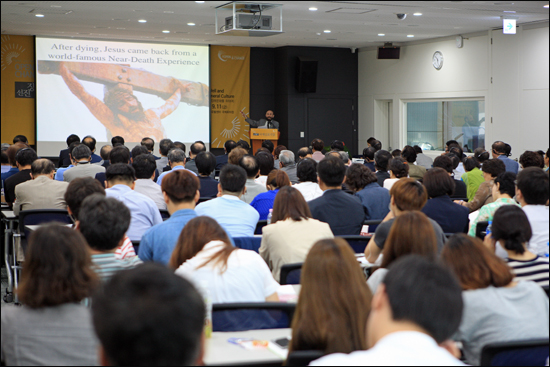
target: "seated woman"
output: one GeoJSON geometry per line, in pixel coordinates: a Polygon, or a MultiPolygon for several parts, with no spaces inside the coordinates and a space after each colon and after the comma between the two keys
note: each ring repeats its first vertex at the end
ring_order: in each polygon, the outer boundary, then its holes
{"type": "Polygon", "coordinates": [[[195,158],[195,162],[198,172],[198,176],[200,183],[200,197],[204,197],[213,198],[217,196],[218,192],[218,186],[219,182],[213,177],[213,172],[215,171],[216,163],[216,157],[210,152],[200,152],[195,158]]]}
{"type": "Polygon", "coordinates": [[[494,253],[497,241],[507,254],[506,260],[512,269],[515,276],[514,280],[531,280],[544,287],[549,287],[549,259],[541,257],[527,250],[527,246],[532,234],[531,226],[525,213],[521,208],[515,205],[505,205],[496,210],[493,218],[492,229],[492,233],[486,236],[484,241],[494,253]]]}
{"type": "Polygon", "coordinates": [[[477,223],[481,221],[492,221],[495,211],[503,205],[518,205],[513,198],[515,195],[515,188],[516,174],[509,172],[504,172],[494,179],[494,183],[492,187],[492,194],[493,202],[485,205],[481,208],[476,218],[472,222],[468,234],[473,237],[475,237],[477,223]]]}
{"type": "Polygon", "coordinates": [[[252,302],[278,301],[277,290],[280,286],[273,278],[264,260],[254,251],[240,249],[233,247],[227,235],[220,225],[212,217],[200,216],[189,221],[182,231],[169,262],[169,267],[175,270],[175,274],[185,277],[194,283],[198,288],[207,287],[213,303],[252,302]]]}
{"type": "Polygon", "coordinates": [[[395,157],[390,160],[388,166],[388,170],[390,174],[390,178],[384,181],[384,188],[390,190],[394,183],[398,181],[399,179],[408,177],[409,170],[409,166],[405,160],[399,156],[400,157],[395,157]]]}
{"type": "Polygon", "coordinates": [[[263,227],[263,235],[259,252],[270,268],[275,279],[280,281],[280,269],[284,264],[303,262],[314,243],[321,239],[334,237],[329,225],[312,218],[309,207],[300,192],[293,187],[285,186],[279,190],[274,202],[271,224],[263,227]]]}
{"type": "Polygon", "coordinates": [[[456,276],[463,290],[464,307],[462,321],[455,339],[463,342],[463,350],[467,363],[479,366],[482,347],[491,343],[542,338],[549,338],[549,301],[544,291],[536,283],[528,281],[513,281],[514,277],[508,265],[485,247],[481,240],[462,234],[456,234],[449,239],[441,255],[441,260],[456,276]]]}
{"type": "Polygon", "coordinates": [[[397,217],[392,226],[384,247],[381,267],[374,271],[372,275],[368,278],[367,283],[374,295],[379,285],[384,279],[389,267],[394,261],[403,256],[411,254],[415,254],[424,256],[434,261],[437,253],[437,242],[435,233],[429,219],[422,212],[416,211],[409,211],[397,217]]]}
{"type": "Polygon", "coordinates": [[[474,156],[470,156],[464,159],[463,164],[466,173],[462,174],[461,179],[466,184],[467,188],[467,195],[468,201],[473,200],[478,189],[480,185],[484,182],[483,172],[478,168],[482,167],[474,156]]]}
{"type": "Polygon", "coordinates": [[[450,197],[453,195],[455,188],[455,181],[444,169],[436,167],[428,171],[424,176],[423,183],[427,190],[428,195],[430,198],[422,209],[422,212],[439,224],[445,233],[466,233],[468,229],[469,219],[469,210],[466,208],[453,202],[450,197]]]}
{"type": "Polygon", "coordinates": [[[323,192],[319,187],[317,180],[317,162],[310,158],[304,158],[297,163],[296,173],[299,181],[300,182],[292,186],[295,188],[301,193],[306,201],[310,201],[319,197],[322,196],[323,192]]]}
{"type": "Polygon", "coordinates": [[[262,193],[258,194],[252,201],[250,205],[256,209],[260,215],[259,220],[266,220],[268,216],[269,210],[273,208],[273,204],[276,196],[280,188],[287,186],[291,186],[290,180],[285,171],[273,169],[269,174],[266,182],[266,186],[269,191],[262,193]]]}
{"type": "Polygon", "coordinates": [[[365,217],[366,220],[383,220],[389,211],[390,197],[389,190],[386,189],[379,186],[377,177],[369,168],[362,164],[353,164],[347,169],[346,180],[347,187],[354,192],[357,197],[359,197],[365,209],[366,214],[365,217]]]}
{"type": "Polygon", "coordinates": [[[301,289],[292,324],[292,337],[289,347],[289,353],[301,350],[320,350],[326,354],[335,353],[349,353],[356,350],[363,350],[367,348],[366,339],[366,327],[372,296],[361,270],[348,243],[342,239],[336,238],[318,241],[311,249],[302,268],[301,279],[301,289]]]}
{"type": "Polygon", "coordinates": [[[54,224],[42,226],[31,234],[22,273],[22,277],[17,292],[19,299],[23,306],[3,305],[1,315],[1,339],[2,363],[7,365],[98,365],[97,351],[98,343],[94,332],[90,310],[80,302],[90,296],[99,281],[92,267],[92,262],[86,242],[80,233],[64,226],[54,224]]]}

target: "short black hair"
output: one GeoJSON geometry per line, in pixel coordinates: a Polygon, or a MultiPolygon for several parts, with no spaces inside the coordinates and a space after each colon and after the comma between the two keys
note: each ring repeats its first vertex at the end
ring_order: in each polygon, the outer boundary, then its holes
{"type": "Polygon", "coordinates": [[[124,145],[125,141],[123,137],[121,136],[115,136],[111,138],[111,143],[114,147],[115,145],[116,144],[120,144],[124,145]]]}
{"type": "Polygon", "coordinates": [[[305,158],[307,155],[311,155],[313,153],[311,149],[308,147],[303,147],[299,149],[297,153],[297,156],[301,159],[305,158]]]}
{"type": "Polygon", "coordinates": [[[448,339],[457,331],[461,321],[463,308],[462,290],[455,277],[447,270],[440,265],[419,255],[409,255],[400,258],[390,265],[383,282],[390,304],[393,321],[409,321],[423,328],[438,344],[448,339]]]}
{"type": "Polygon", "coordinates": [[[388,168],[389,161],[392,157],[391,153],[385,150],[380,150],[375,153],[374,159],[375,161],[375,167],[377,170],[387,172],[388,168]]]}
{"type": "Polygon", "coordinates": [[[169,139],[162,139],[159,143],[159,148],[161,155],[166,156],[167,156],[168,152],[173,148],[173,142],[169,139]]]}
{"type": "Polygon", "coordinates": [[[8,156],[6,152],[2,150],[1,153],[1,164],[9,164],[9,160],[8,156]]]}
{"type": "Polygon", "coordinates": [[[447,171],[442,168],[438,167],[434,167],[425,173],[423,179],[423,184],[426,188],[429,197],[433,198],[442,196],[446,195],[451,196],[454,194],[456,186],[455,180],[449,175],[447,171]]]}
{"type": "Polygon", "coordinates": [[[156,161],[154,157],[150,154],[141,154],[133,158],[132,168],[133,166],[135,173],[136,179],[150,179],[154,173],[156,169],[156,161]]]}
{"type": "Polygon", "coordinates": [[[250,150],[250,146],[248,142],[244,140],[240,139],[236,144],[244,149],[248,152],[250,150]]]}
{"type": "Polygon", "coordinates": [[[342,159],[332,156],[328,156],[319,162],[317,168],[317,172],[320,179],[324,182],[326,186],[330,187],[334,187],[342,185],[346,172],[346,166],[342,159]]]}
{"type": "Polygon", "coordinates": [[[413,147],[415,151],[418,154],[416,155],[421,154],[423,153],[423,152],[421,147],[417,145],[414,145],[413,147]]]}
{"type": "Polygon", "coordinates": [[[204,143],[200,142],[196,142],[190,145],[190,151],[193,155],[197,155],[201,152],[207,151],[205,146],[204,143]]]}
{"type": "Polygon", "coordinates": [[[374,160],[374,156],[376,152],[376,150],[375,148],[371,146],[372,147],[368,147],[364,149],[363,150],[363,156],[364,158],[368,158],[370,160],[374,160]]]}
{"type": "Polygon", "coordinates": [[[505,143],[501,141],[495,141],[492,145],[492,150],[496,153],[505,154],[506,152],[506,143],[505,143]]]}
{"type": "Polygon", "coordinates": [[[503,194],[508,194],[512,199],[515,195],[515,188],[516,174],[512,172],[503,172],[497,176],[494,180],[494,184],[499,184],[499,192],[503,194]]]}
{"type": "Polygon", "coordinates": [[[215,169],[217,163],[216,158],[211,152],[201,151],[195,158],[195,163],[199,174],[207,176],[211,174],[215,169]]]}
{"type": "Polygon", "coordinates": [[[247,178],[255,178],[258,173],[259,169],[259,165],[257,159],[253,156],[249,155],[245,155],[240,159],[239,164],[246,172],[247,178]]]}
{"type": "Polygon", "coordinates": [[[536,167],[529,167],[519,172],[517,176],[517,187],[520,191],[526,203],[530,205],[545,205],[549,199],[549,178],[548,173],[536,167]]]}
{"type": "Polygon", "coordinates": [[[525,251],[524,243],[526,243],[532,238],[532,229],[529,221],[524,211],[519,207],[515,205],[503,205],[497,209],[493,217],[492,226],[492,238],[496,241],[503,240],[505,249],[513,251],[522,255],[525,251]]]}
{"type": "Polygon", "coordinates": [[[224,147],[225,149],[227,154],[229,154],[233,148],[234,149],[237,145],[236,142],[232,140],[228,140],[224,143],[224,147]]]}
{"type": "Polygon", "coordinates": [[[334,140],[331,144],[331,150],[338,151],[343,151],[344,149],[344,142],[338,140],[334,140]]]}
{"type": "Polygon", "coordinates": [[[96,146],[96,140],[93,136],[87,135],[82,139],[82,143],[89,147],[92,152],[95,150],[96,146]]]}
{"type": "Polygon", "coordinates": [[[479,163],[482,163],[489,159],[490,159],[490,155],[488,151],[481,147],[479,147],[474,150],[474,156],[479,163]]]}
{"type": "Polygon", "coordinates": [[[46,175],[51,173],[55,171],[55,166],[53,162],[51,160],[47,159],[37,159],[32,163],[31,168],[31,172],[34,178],[39,175],[46,175]]]}
{"type": "Polygon", "coordinates": [[[70,182],[64,195],[64,199],[71,211],[74,218],[77,220],[79,216],[81,205],[85,198],[93,194],[100,194],[105,196],[105,190],[102,186],[99,181],[91,177],[79,177],[74,179],[70,182]]]}
{"type": "Polygon", "coordinates": [[[153,139],[149,137],[144,137],[141,141],[141,145],[145,147],[149,152],[153,151],[154,147],[154,143],[155,143],[153,139]]]}
{"type": "Polygon", "coordinates": [[[469,156],[463,159],[463,166],[466,172],[468,172],[476,168],[480,168],[481,165],[479,163],[475,157],[476,156],[469,156]]]}
{"type": "Polygon", "coordinates": [[[372,146],[372,142],[376,140],[377,140],[377,139],[373,137],[369,137],[367,140],[367,143],[372,146]]]}
{"type": "Polygon", "coordinates": [[[521,164],[523,168],[533,167],[544,168],[544,158],[538,152],[530,151],[526,151],[520,156],[519,161],[520,165],[521,164]]]}
{"type": "Polygon", "coordinates": [[[408,176],[409,170],[409,166],[403,157],[394,157],[389,161],[388,170],[393,172],[394,175],[398,178],[405,178],[408,176]]]}
{"type": "Polygon", "coordinates": [[[28,144],[28,140],[26,136],[22,135],[16,135],[13,139],[13,144],[18,143],[16,142],[21,142],[27,144],[28,144]]]}
{"type": "Polygon", "coordinates": [[[92,303],[92,312],[94,328],[108,360],[114,365],[155,366],[180,365],[193,365],[199,356],[205,316],[205,306],[201,295],[189,281],[179,276],[164,266],[150,262],[128,270],[117,272],[105,285],[102,290],[94,295],[92,303]]]}
{"type": "Polygon", "coordinates": [[[412,146],[408,145],[406,145],[403,149],[401,154],[404,159],[409,163],[414,163],[416,160],[417,155],[416,152],[412,146]]]}
{"type": "Polygon", "coordinates": [[[223,191],[234,193],[241,193],[244,188],[246,184],[247,177],[246,172],[242,167],[232,164],[226,164],[222,169],[220,173],[219,180],[223,191]]]}
{"type": "Polygon", "coordinates": [[[263,147],[269,150],[270,153],[273,153],[274,147],[275,149],[273,142],[270,140],[264,140],[261,145],[261,147],[263,147]]]}
{"type": "Polygon", "coordinates": [[[91,150],[87,145],[82,143],[75,146],[72,151],[71,154],[74,160],[78,161],[85,158],[90,158],[91,156],[91,150]]]}
{"type": "Polygon", "coordinates": [[[99,194],[93,194],[86,198],[82,203],[79,215],[79,229],[92,249],[100,251],[107,251],[115,249],[123,238],[130,225],[131,219],[131,214],[129,209],[121,202],[113,198],[106,197],[99,194]]]}
{"type": "Polygon", "coordinates": [[[444,144],[448,147],[452,144],[459,145],[458,142],[459,141],[453,140],[449,140],[444,144]]]}
{"type": "Polygon", "coordinates": [[[68,136],[66,140],[67,146],[70,146],[71,143],[76,142],[80,143],[80,138],[79,136],[75,134],[72,134],[68,136]]]}
{"type": "Polygon", "coordinates": [[[36,152],[31,148],[23,148],[19,150],[18,150],[15,156],[15,161],[21,166],[25,166],[30,165],[37,159],[38,159],[36,152]]]}
{"type": "Polygon", "coordinates": [[[181,149],[185,154],[186,150],[186,145],[184,143],[177,141],[176,140],[173,144],[173,147],[179,149],[181,149]]]}
{"type": "Polygon", "coordinates": [[[436,157],[433,162],[433,168],[434,168],[438,167],[443,169],[449,173],[453,173],[453,162],[451,158],[447,155],[443,155],[436,157]]]}
{"type": "Polygon", "coordinates": [[[318,139],[314,139],[311,143],[312,148],[317,151],[322,151],[324,148],[324,142],[320,139],[316,138],[318,139]]]}
{"type": "Polygon", "coordinates": [[[401,157],[401,153],[403,152],[399,149],[394,149],[391,153],[392,157],[401,157]]]}
{"type": "Polygon", "coordinates": [[[488,173],[494,178],[498,176],[500,174],[506,171],[506,167],[504,163],[501,159],[495,158],[485,161],[482,167],[482,171],[486,173],[488,173]]]}
{"type": "Polygon", "coordinates": [[[446,156],[450,158],[452,163],[453,169],[453,170],[457,168],[462,159],[461,157],[454,153],[447,153],[443,156],[446,156]]]}
{"type": "Polygon", "coordinates": [[[375,148],[376,151],[378,151],[382,149],[382,144],[379,140],[375,140],[371,143],[371,147],[375,148]]]}
{"type": "Polygon", "coordinates": [[[113,148],[112,149],[109,156],[110,164],[122,163],[127,164],[130,162],[130,153],[127,147],[119,145],[113,148]]]}
{"type": "Polygon", "coordinates": [[[141,145],[136,145],[131,151],[131,156],[134,160],[137,156],[144,154],[149,154],[149,151],[145,146],[141,145]]]}
{"type": "Polygon", "coordinates": [[[298,162],[297,165],[296,172],[299,182],[317,182],[317,163],[314,159],[310,158],[305,158],[298,162]]]}
{"type": "Polygon", "coordinates": [[[106,180],[109,181],[117,180],[118,181],[122,181],[130,183],[135,180],[135,171],[133,167],[129,164],[119,163],[115,163],[117,164],[112,164],[107,167],[106,172],[106,180]]]}
{"type": "Polygon", "coordinates": [[[255,156],[260,168],[260,175],[267,176],[274,168],[274,159],[272,155],[268,153],[264,152],[258,152],[255,156]]]}
{"type": "Polygon", "coordinates": [[[449,147],[449,153],[451,153],[456,154],[459,159],[462,160],[464,153],[463,154],[463,149],[457,144],[451,144],[449,147]]]}

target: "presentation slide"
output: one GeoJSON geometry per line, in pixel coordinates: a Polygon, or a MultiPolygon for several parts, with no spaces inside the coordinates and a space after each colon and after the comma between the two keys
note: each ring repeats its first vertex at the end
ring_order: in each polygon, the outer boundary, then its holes
{"type": "Polygon", "coordinates": [[[130,149],[144,137],[152,137],[155,141],[155,152],[158,156],[158,142],[164,138],[189,143],[199,140],[210,142],[209,83],[209,46],[137,43],[89,40],[43,38],[36,37],[36,92],[37,148],[39,156],[57,156],[60,150],[66,148],[66,138],[71,134],[77,134],[81,139],[88,134],[97,140],[96,155],[102,145],[109,144],[112,136],[122,136],[130,149]]]}

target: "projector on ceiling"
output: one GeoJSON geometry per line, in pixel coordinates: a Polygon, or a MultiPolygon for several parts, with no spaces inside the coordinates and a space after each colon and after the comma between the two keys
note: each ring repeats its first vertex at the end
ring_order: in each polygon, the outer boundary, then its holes
{"type": "Polygon", "coordinates": [[[260,15],[245,13],[236,13],[235,16],[236,22],[236,26],[234,26],[232,16],[225,18],[225,30],[237,29],[258,30],[272,30],[272,16],[268,15],[260,15]]]}

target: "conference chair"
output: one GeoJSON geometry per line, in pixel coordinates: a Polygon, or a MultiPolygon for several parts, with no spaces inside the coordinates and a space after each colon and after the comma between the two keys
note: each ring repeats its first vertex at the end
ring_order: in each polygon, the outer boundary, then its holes
{"type": "Polygon", "coordinates": [[[544,339],[537,339],[492,343],[483,347],[481,354],[480,366],[545,366],[549,355],[549,338],[544,339]]]}
{"type": "Polygon", "coordinates": [[[368,232],[370,233],[374,233],[377,227],[382,221],[382,219],[378,220],[365,220],[363,223],[363,225],[368,225],[369,227],[368,232]]]}
{"type": "Polygon", "coordinates": [[[255,251],[257,253],[259,253],[259,249],[261,245],[261,237],[233,237],[233,242],[236,248],[237,247],[243,249],[255,251]]]}
{"type": "Polygon", "coordinates": [[[303,264],[303,262],[297,263],[286,264],[281,267],[280,274],[280,285],[293,284],[300,284],[301,278],[301,271],[303,264]]]}
{"type": "Polygon", "coordinates": [[[140,242],[141,241],[134,240],[132,241],[131,241],[134,248],[135,254],[138,255],[139,248],[140,242]]]}
{"type": "Polygon", "coordinates": [[[254,234],[259,234],[259,235],[263,234],[263,227],[267,225],[267,220],[259,220],[256,226],[256,228],[254,234]]]}
{"type": "Polygon", "coordinates": [[[169,217],[170,219],[170,215],[168,211],[169,210],[164,209],[159,209],[159,211],[163,220],[164,221],[168,219],[169,217]]]}
{"type": "Polygon", "coordinates": [[[476,237],[482,239],[480,240],[484,240],[486,234],[486,230],[488,226],[488,221],[479,221],[481,222],[477,222],[475,235],[476,237]]]}
{"type": "Polygon", "coordinates": [[[351,235],[338,236],[336,237],[346,240],[351,247],[355,253],[364,253],[366,247],[368,243],[372,237],[372,234],[370,234],[365,236],[359,235],[351,235]]]}
{"type": "Polygon", "coordinates": [[[239,331],[265,329],[290,328],[296,305],[292,303],[272,302],[253,302],[251,303],[225,303],[213,304],[212,317],[213,331],[239,331]]]}
{"type": "Polygon", "coordinates": [[[544,286],[542,287],[545,292],[546,292],[547,296],[549,296],[550,298],[549,291],[549,286],[544,286]]]}
{"type": "Polygon", "coordinates": [[[294,351],[289,353],[285,364],[287,366],[308,366],[311,362],[324,356],[324,352],[317,350],[303,350],[299,351],[294,351]]]}

